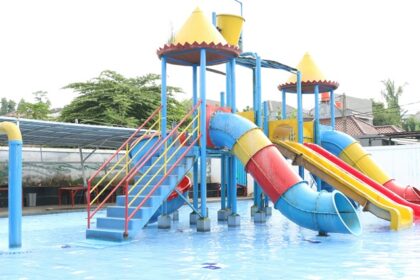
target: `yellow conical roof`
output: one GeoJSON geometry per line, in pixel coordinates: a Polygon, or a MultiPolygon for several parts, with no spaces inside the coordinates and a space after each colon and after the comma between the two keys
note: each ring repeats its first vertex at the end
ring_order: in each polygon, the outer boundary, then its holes
{"type": "MultiPolygon", "coordinates": [[[[323,81],[325,80],[325,77],[317,66],[309,53],[307,51],[299,63],[297,67],[297,68],[301,73],[302,74],[301,78],[302,82],[323,81]]],[[[288,80],[287,79],[287,83],[295,83],[297,82],[297,78],[295,74],[292,74],[288,80]]]]}
{"type": "Polygon", "coordinates": [[[195,42],[200,43],[205,43],[210,44],[210,43],[226,45],[227,43],[224,38],[212,24],[204,14],[202,10],[198,7],[197,7],[181,28],[176,35],[173,44],[183,44],[187,43],[192,44],[195,42]]]}

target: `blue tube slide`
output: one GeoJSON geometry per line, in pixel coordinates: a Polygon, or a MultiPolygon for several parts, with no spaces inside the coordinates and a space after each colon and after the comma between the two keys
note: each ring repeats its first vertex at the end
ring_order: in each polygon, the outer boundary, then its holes
{"type": "MultiPolygon", "coordinates": [[[[324,191],[318,192],[310,188],[307,182],[302,180],[294,171],[289,163],[275,165],[275,163],[285,162],[285,160],[276,148],[273,153],[272,145],[269,144],[258,151],[247,160],[241,160],[247,170],[270,197],[277,209],[290,220],[299,225],[306,228],[324,233],[342,233],[360,235],[362,230],[358,215],[356,211],[350,202],[341,192],[335,191],[329,193],[324,191]],[[250,165],[258,165],[258,169],[264,169],[264,166],[269,166],[261,176],[260,170],[253,171],[250,165]],[[278,186],[275,184],[283,184],[283,186],[278,186]],[[289,178],[297,178],[295,181],[289,178]],[[269,176],[271,180],[266,180],[269,176]],[[287,182],[293,182],[291,185],[287,182]]],[[[209,133],[210,139],[215,146],[221,148],[227,148],[233,153],[239,148],[234,145],[244,146],[245,145],[259,145],[256,143],[269,142],[264,133],[260,130],[251,122],[235,114],[221,112],[217,112],[210,116],[209,133]],[[244,136],[249,133],[253,133],[251,139],[255,139],[255,143],[244,142],[244,136]]],[[[234,155],[240,158],[238,154],[234,155]]]]}

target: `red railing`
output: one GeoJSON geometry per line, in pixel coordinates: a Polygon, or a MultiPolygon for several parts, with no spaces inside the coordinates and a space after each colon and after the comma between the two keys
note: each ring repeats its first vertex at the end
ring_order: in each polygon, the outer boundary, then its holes
{"type": "MultiPolygon", "coordinates": [[[[92,192],[95,192],[98,187],[99,187],[99,183],[98,183],[92,187],[92,181],[97,177],[100,172],[104,170],[119,153],[130,144],[134,137],[138,136],[138,133],[145,128],[145,127],[154,117],[160,113],[162,106],[159,106],[146,120],[141,126],[137,128],[135,132],[119,147],[114,154],[103,163],[99,168],[88,180],[88,184],[87,195],[86,200],[87,198],[87,214],[88,212],[87,221],[88,219],[87,225],[90,229],[90,221],[93,217],[104,205],[112,196],[121,185],[122,181],[119,182],[108,194],[91,214],[91,205],[92,207],[91,196],[92,192]]],[[[107,172],[104,176],[99,182],[109,175],[112,172],[107,172]]],[[[155,131],[151,136],[159,135],[159,132],[155,131]]],[[[98,200],[100,194],[93,199],[98,200]]],[[[135,140],[136,144],[140,141],[136,141],[135,140]]],[[[126,154],[128,151],[126,148],[126,154]]],[[[128,157],[127,153],[125,156],[128,157]]],[[[114,169],[113,167],[111,171],[114,169]]]]}

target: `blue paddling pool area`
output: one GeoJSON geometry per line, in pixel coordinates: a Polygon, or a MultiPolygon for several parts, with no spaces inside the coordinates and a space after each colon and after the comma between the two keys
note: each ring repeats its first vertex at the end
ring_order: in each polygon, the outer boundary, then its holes
{"type": "Polygon", "coordinates": [[[226,223],[218,223],[216,215],[220,203],[208,203],[212,227],[211,233],[199,233],[189,223],[190,209],[186,207],[180,208],[179,221],[175,222],[170,230],[159,230],[156,224],[149,225],[130,243],[115,243],[85,239],[86,212],[28,216],[23,217],[23,248],[14,250],[8,249],[8,219],[0,218],[0,279],[199,279],[418,279],[420,271],[420,225],[398,232],[389,230],[389,223],[375,217],[368,213],[362,213],[363,234],[359,237],[341,234],[332,234],[327,237],[318,237],[316,232],[301,228],[289,221],[276,210],[265,224],[254,224],[249,215],[252,201],[238,201],[238,209],[241,216],[241,226],[237,228],[228,228],[226,223]]]}

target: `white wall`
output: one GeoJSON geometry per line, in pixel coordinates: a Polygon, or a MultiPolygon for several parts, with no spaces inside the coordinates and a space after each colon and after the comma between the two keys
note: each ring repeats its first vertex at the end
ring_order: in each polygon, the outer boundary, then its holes
{"type": "Polygon", "coordinates": [[[420,187],[420,145],[396,145],[394,146],[386,146],[364,147],[372,156],[376,163],[393,178],[400,183],[404,185],[411,185],[420,187]]]}

